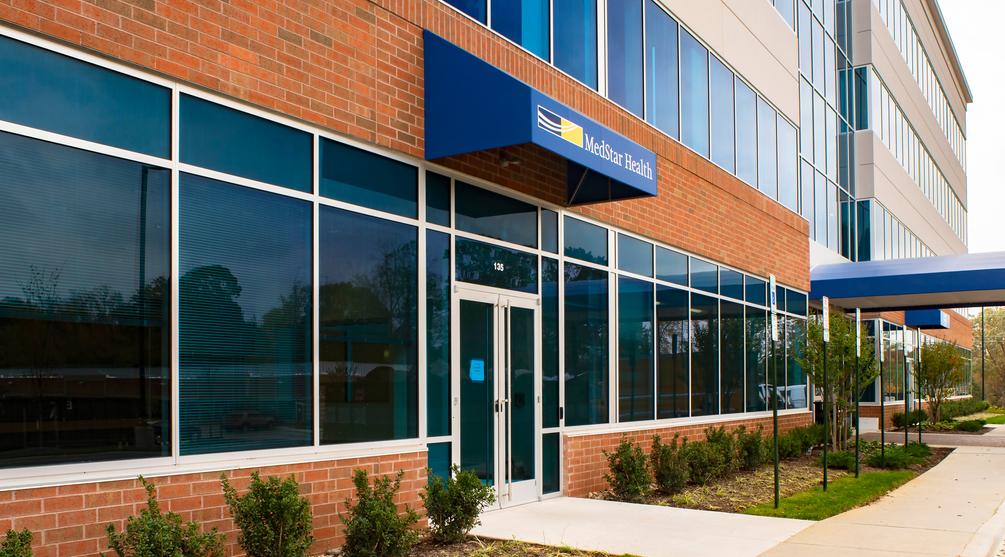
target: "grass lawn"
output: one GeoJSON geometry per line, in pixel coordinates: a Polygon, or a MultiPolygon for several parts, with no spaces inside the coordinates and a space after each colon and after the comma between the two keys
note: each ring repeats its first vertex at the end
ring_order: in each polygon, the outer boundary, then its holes
{"type": "Polygon", "coordinates": [[[1001,415],[996,415],[992,417],[986,418],[986,422],[989,424],[1005,424],[1005,414],[999,414],[1001,415]]]}
{"type": "Polygon", "coordinates": [[[748,514],[812,520],[821,520],[859,506],[872,502],[915,477],[917,472],[910,470],[866,472],[857,479],[852,476],[847,476],[829,482],[828,491],[823,493],[822,486],[784,498],[780,502],[779,508],[775,509],[772,502],[764,503],[747,508],[744,513],[748,514]]]}

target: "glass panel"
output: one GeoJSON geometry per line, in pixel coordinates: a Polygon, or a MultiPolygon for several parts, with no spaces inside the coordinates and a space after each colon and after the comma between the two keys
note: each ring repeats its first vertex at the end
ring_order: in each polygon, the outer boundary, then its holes
{"type": "Polygon", "coordinates": [[[180,157],[183,162],[259,181],[278,185],[305,192],[312,191],[313,138],[309,133],[182,93],[180,100],[180,157]]]}
{"type": "Polygon", "coordinates": [[[618,376],[619,382],[618,411],[619,421],[624,422],[629,421],[650,420],[654,418],[653,381],[653,283],[621,276],[618,280],[618,376]]]}
{"type": "Polygon", "coordinates": [[[560,491],[560,433],[547,433],[542,436],[543,455],[542,462],[543,475],[542,488],[543,493],[554,493],[560,491]]]}
{"type": "Polygon", "coordinates": [[[681,81],[682,85],[681,116],[681,141],[703,156],[709,157],[709,140],[708,51],[689,33],[685,31],[681,33],[681,81]]]}
{"type": "Polygon", "coordinates": [[[449,435],[451,431],[450,412],[451,382],[450,378],[451,348],[450,239],[449,235],[436,231],[426,230],[426,287],[427,401],[427,436],[449,435]]]}
{"type": "Polygon", "coordinates": [[[599,226],[565,216],[564,223],[564,255],[587,261],[606,265],[608,260],[607,249],[607,243],[608,237],[607,230],[599,226]]]}
{"type": "Polygon", "coordinates": [[[689,315],[688,292],[663,285],[656,285],[658,331],[658,419],[689,416],[689,315]]]}
{"type": "Polygon", "coordinates": [[[732,72],[715,57],[711,56],[710,61],[711,121],[711,160],[732,173],[735,169],[734,160],[734,101],[733,86],[734,76],[732,72]]]}
{"type": "Polygon", "coordinates": [[[311,445],[312,441],[312,208],[308,202],[199,177],[183,174],[180,183],[179,268],[180,439],[182,455],[311,445]]]}
{"type": "Polygon", "coordinates": [[[0,119],[73,137],[165,158],[170,157],[170,134],[171,90],[156,85],[5,37],[0,37],[0,119]]]}
{"type": "Polygon", "coordinates": [[[653,0],[647,0],[645,9],[646,31],[645,29],[646,120],[661,130],[675,138],[679,136],[678,104],[679,99],[678,52],[678,24],[653,0]]]}
{"type": "Polygon", "coordinates": [[[807,312],[807,295],[805,294],[786,289],[786,311],[797,315],[806,316],[807,312]]]}
{"type": "Polygon", "coordinates": [[[620,270],[631,272],[637,274],[651,277],[653,274],[653,245],[649,243],[633,237],[618,234],[618,266],[620,270]]]}
{"type": "Polygon", "coordinates": [[[643,115],[643,49],[642,0],[607,0],[607,95],[613,101],[637,115],[643,115]]]}
{"type": "Polygon", "coordinates": [[[554,211],[546,209],[541,209],[541,248],[546,251],[558,254],[558,214],[554,211]]]}
{"type": "Polygon", "coordinates": [[[390,159],[374,153],[323,138],[320,147],[320,194],[330,198],[403,216],[417,217],[418,169],[414,166],[390,159]]]}
{"type": "Polygon", "coordinates": [[[807,398],[807,377],[798,360],[804,355],[806,338],[805,320],[789,317],[784,320],[786,328],[787,356],[787,386],[785,399],[787,408],[806,408],[808,403],[807,398]]]}
{"type": "Polygon", "coordinates": [[[692,294],[691,316],[692,368],[691,380],[692,416],[719,414],[719,387],[718,323],[719,315],[718,300],[704,295],[692,294]]]}
{"type": "Polygon", "coordinates": [[[744,342],[745,329],[744,322],[744,307],[740,304],[723,300],[721,306],[721,414],[744,412],[744,383],[745,363],[744,342]]]}
{"type": "Polygon", "coordinates": [[[475,19],[484,24],[486,23],[486,0],[444,0],[449,4],[455,7],[475,19]]]}
{"type": "Polygon", "coordinates": [[[461,410],[460,431],[460,467],[465,470],[471,470],[485,483],[493,486],[495,478],[495,432],[494,413],[495,392],[494,341],[496,334],[494,323],[494,307],[490,304],[465,300],[461,300],[459,308],[460,314],[460,404],[461,410]]]}
{"type": "Polygon", "coordinates": [[[554,34],[554,64],[560,69],[592,88],[597,89],[597,11],[596,0],[553,0],[554,34]]]}
{"type": "Polygon", "coordinates": [[[558,261],[550,258],[542,258],[542,295],[541,299],[542,319],[542,427],[557,427],[559,423],[559,382],[560,378],[559,365],[559,298],[558,294],[559,268],[558,261]]]}
{"type": "Polygon", "coordinates": [[[691,262],[691,284],[693,288],[712,293],[718,293],[718,265],[692,257],[691,262]]]}
{"type": "Polygon", "coordinates": [[[813,49],[813,85],[816,90],[822,92],[825,86],[824,65],[824,40],[823,29],[815,19],[811,19],[811,37],[813,49]]]}
{"type": "Polygon", "coordinates": [[[535,386],[534,363],[535,356],[534,321],[534,310],[525,308],[513,307],[509,311],[510,325],[510,353],[512,358],[509,379],[511,388],[510,413],[510,423],[512,429],[510,463],[512,474],[512,482],[535,479],[535,443],[536,439],[535,422],[535,386]]]}
{"type": "Polygon", "coordinates": [[[545,60],[549,60],[550,24],[550,6],[549,0],[507,0],[500,2],[493,2],[491,6],[492,14],[492,27],[500,33],[545,60]]]}
{"type": "Polygon", "coordinates": [[[747,302],[762,305],[767,305],[766,288],[766,282],[760,279],[747,275],[745,281],[746,279],[745,293],[747,302]]]}
{"type": "Polygon", "coordinates": [[[537,248],[537,206],[457,181],[455,185],[455,211],[456,227],[461,230],[533,248],[537,248]]]}
{"type": "MultiPolygon", "coordinates": [[[[786,346],[786,331],[785,316],[778,315],[778,341],[774,343],[773,351],[769,351],[769,367],[767,371],[768,375],[769,393],[768,407],[770,410],[772,403],[770,396],[773,384],[774,393],[778,398],[777,403],[778,409],[785,409],[787,402],[785,390],[786,380],[785,356],[786,346]]],[[[768,346],[771,347],[771,326],[769,313],[769,320],[767,324],[768,346]]]]}
{"type": "Polygon", "coordinates": [[[742,300],[744,295],[744,289],[743,274],[733,270],[722,268],[720,271],[720,295],[742,300]]]}
{"type": "Polygon", "coordinates": [[[826,197],[827,183],[825,178],[822,173],[817,172],[815,178],[815,197],[814,207],[815,205],[814,218],[815,240],[822,245],[826,245],[827,239],[827,218],[826,197]]]}
{"type": "Polygon", "coordinates": [[[458,237],[455,240],[456,255],[455,253],[456,280],[460,281],[529,293],[538,293],[537,276],[538,255],[458,237]]]}
{"type": "Polygon", "coordinates": [[[0,401],[0,467],[38,465],[171,455],[169,284],[170,258],[170,171],[10,134],[0,133],[0,401]]]}
{"type": "Polygon", "coordinates": [[[428,467],[430,468],[432,475],[440,478],[445,481],[449,478],[451,461],[451,443],[447,442],[443,443],[432,443],[427,445],[428,453],[427,457],[428,461],[428,467]]]}
{"type": "Polygon", "coordinates": [[[778,189],[778,198],[781,203],[792,210],[798,212],[799,208],[798,201],[797,176],[798,172],[797,145],[796,129],[778,113],[777,121],[778,189]]]}
{"type": "Polygon", "coordinates": [[[799,66],[801,73],[808,77],[812,77],[812,48],[811,17],[809,11],[803,2],[797,2],[798,8],[798,31],[799,53],[799,66]]]}
{"type": "Polygon", "coordinates": [[[442,175],[426,171],[426,218],[427,222],[444,226],[450,226],[450,178],[442,175]]]}
{"type": "Polygon", "coordinates": [[[681,253],[657,246],[656,249],[656,278],[684,286],[688,286],[688,257],[681,253]]]}
{"type": "Polygon", "coordinates": [[[809,229],[810,235],[812,238],[814,211],[813,213],[814,193],[814,173],[812,168],[806,160],[800,158],[800,187],[801,207],[800,214],[810,221],[810,225],[809,229]]]}
{"type": "Polygon", "coordinates": [[[321,444],[413,438],[418,435],[417,314],[417,231],[415,227],[330,207],[319,208],[320,336],[320,392],[321,444]]]}
{"type": "Polygon", "coordinates": [[[767,370],[768,359],[767,358],[768,322],[767,312],[747,306],[746,311],[746,408],[748,412],[764,411],[768,409],[767,370]]]}
{"type": "Polygon", "coordinates": [[[775,6],[782,17],[790,27],[795,28],[794,11],[793,0],[775,0],[775,6]]]}
{"type": "Polygon", "coordinates": [[[767,102],[758,97],[757,108],[758,140],[758,189],[765,193],[770,197],[777,199],[777,176],[776,113],[767,102]]]}
{"type": "Polygon", "coordinates": [[[608,276],[607,272],[569,263],[565,263],[565,424],[569,426],[608,422],[608,340],[609,336],[608,313],[608,276]]]}
{"type": "Polygon", "coordinates": [[[736,77],[735,82],[736,124],[736,175],[742,180],[752,185],[756,184],[757,178],[757,99],[755,93],[736,77]]]}
{"type": "Polygon", "coordinates": [[[807,81],[800,78],[800,153],[809,160],[812,160],[814,156],[813,145],[813,96],[811,87],[807,81]]]}

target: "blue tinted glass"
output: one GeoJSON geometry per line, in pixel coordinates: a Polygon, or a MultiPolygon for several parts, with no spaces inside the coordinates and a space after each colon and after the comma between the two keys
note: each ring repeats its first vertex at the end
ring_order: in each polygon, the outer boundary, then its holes
{"type": "Polygon", "coordinates": [[[455,257],[456,279],[460,281],[537,294],[538,289],[537,278],[537,256],[533,254],[495,245],[458,237],[455,241],[455,257]]]}
{"type": "Polygon", "coordinates": [[[689,359],[690,347],[689,295],[687,291],[656,284],[657,317],[658,381],[657,415],[659,419],[689,416],[690,393],[689,389],[690,373],[689,359]]]}
{"type": "Polygon", "coordinates": [[[608,98],[638,115],[643,115],[643,65],[642,0],[607,0],[607,38],[608,98]]]}
{"type": "Polygon", "coordinates": [[[354,204],[404,216],[417,217],[418,169],[411,165],[341,143],[322,138],[320,148],[320,195],[354,204]]]}
{"type": "Polygon", "coordinates": [[[170,320],[169,274],[170,266],[170,171],[6,133],[0,133],[0,433],[0,467],[167,456],[171,455],[170,320]]]}
{"type": "Polygon", "coordinates": [[[739,272],[724,268],[720,270],[720,291],[721,295],[741,300],[743,300],[744,294],[744,290],[743,275],[739,272]]]}
{"type": "Polygon", "coordinates": [[[482,23],[486,23],[486,0],[446,0],[447,3],[453,6],[482,23]]]}
{"type": "Polygon", "coordinates": [[[652,283],[626,277],[618,277],[618,418],[622,422],[629,421],[650,420],[654,418],[654,395],[653,374],[654,288],[652,283]]]}
{"type": "Polygon", "coordinates": [[[446,481],[450,476],[451,454],[451,443],[446,442],[444,443],[431,443],[427,445],[428,455],[427,454],[428,466],[432,475],[430,479],[434,476],[446,481]]]}
{"type": "Polygon", "coordinates": [[[774,110],[764,99],[758,98],[757,107],[757,121],[758,137],[757,141],[758,155],[758,189],[773,198],[777,198],[777,173],[776,114],[774,110]]]}
{"type": "Polygon", "coordinates": [[[652,277],[653,273],[653,245],[647,242],[632,237],[618,234],[618,268],[621,270],[652,277]]]}
{"type": "Polygon", "coordinates": [[[542,467],[543,475],[542,490],[544,494],[558,492],[560,489],[560,433],[547,433],[542,436],[542,467]]]}
{"type": "Polygon", "coordinates": [[[721,374],[720,388],[721,392],[720,406],[722,414],[744,412],[745,404],[744,382],[745,366],[745,350],[744,346],[745,338],[744,305],[722,300],[721,305],[720,340],[721,374]]]}
{"type": "Polygon", "coordinates": [[[777,307],[778,311],[786,311],[786,305],[785,288],[780,285],[776,285],[776,299],[777,307]]]}
{"type": "Polygon", "coordinates": [[[691,34],[684,31],[681,36],[681,141],[705,157],[709,157],[709,144],[708,51],[691,34]]]}
{"type": "Polygon", "coordinates": [[[590,87],[597,89],[597,41],[596,0],[553,0],[554,32],[554,51],[553,62],[559,68],[590,87]]]}
{"type": "Polygon", "coordinates": [[[798,208],[797,162],[797,134],[795,128],[778,113],[777,122],[778,178],[779,202],[794,211],[798,212],[798,208]]]}
{"type": "Polygon", "coordinates": [[[688,286],[688,257],[684,254],[661,247],[656,247],[656,277],[661,280],[685,286],[688,286]]]}
{"type": "Polygon", "coordinates": [[[603,264],[607,264],[608,257],[607,252],[607,229],[574,218],[566,217],[564,221],[564,254],[569,257],[573,257],[583,260],[603,264]]]}
{"type": "Polygon", "coordinates": [[[718,164],[729,171],[734,173],[734,101],[733,86],[734,76],[732,72],[713,55],[710,59],[711,121],[711,159],[718,164]]]}
{"type": "Polygon", "coordinates": [[[319,216],[320,435],[321,444],[343,443],[413,438],[418,436],[417,320],[418,270],[417,229],[412,226],[322,205],[319,216]]]}
{"type": "Polygon", "coordinates": [[[559,284],[558,261],[546,257],[542,259],[542,297],[541,301],[542,341],[542,427],[555,427],[559,425],[559,408],[560,404],[559,389],[559,305],[558,288],[559,284]]]}
{"type": "Polygon", "coordinates": [[[180,104],[180,155],[183,162],[251,179],[309,192],[312,188],[312,138],[309,133],[204,100],[182,94],[180,104]]]}
{"type": "Polygon", "coordinates": [[[497,1],[492,3],[492,28],[543,59],[549,60],[550,4],[548,0],[506,0],[501,2],[497,1]]]}
{"type": "MultiPolygon", "coordinates": [[[[748,412],[763,411],[767,409],[768,397],[767,352],[767,311],[747,306],[746,311],[746,408],[748,412]]],[[[748,276],[748,284],[751,279],[748,276]]]]}
{"type": "Polygon", "coordinates": [[[766,292],[766,282],[760,279],[748,275],[746,277],[745,298],[748,303],[763,305],[767,305],[766,292]]]}
{"type": "Polygon", "coordinates": [[[793,0],[775,0],[775,6],[777,10],[786,22],[791,28],[795,29],[794,7],[793,0]]]}
{"type": "Polygon", "coordinates": [[[692,372],[691,377],[692,415],[697,416],[719,414],[719,400],[718,299],[693,293],[691,309],[691,339],[692,353],[691,360],[692,372]]]}
{"type": "Polygon", "coordinates": [[[646,88],[645,92],[646,110],[646,120],[675,139],[679,134],[678,105],[679,88],[678,71],[678,24],[653,0],[646,0],[645,61],[646,88]]]}
{"type": "Polygon", "coordinates": [[[810,12],[803,2],[798,2],[798,32],[799,54],[799,66],[801,73],[808,77],[812,78],[812,43],[810,27],[810,12]]]}
{"type": "Polygon", "coordinates": [[[529,247],[537,247],[537,208],[530,204],[458,181],[455,184],[455,227],[461,230],[529,247]]]}
{"type": "Polygon", "coordinates": [[[451,355],[450,332],[450,236],[444,233],[426,230],[426,284],[427,402],[427,436],[449,435],[451,431],[450,422],[450,375],[451,355]]]}
{"type": "Polygon", "coordinates": [[[786,289],[786,311],[798,315],[805,316],[807,313],[807,295],[792,290],[786,289]]]}
{"type": "Polygon", "coordinates": [[[718,293],[718,282],[717,277],[718,266],[714,264],[700,259],[691,258],[691,287],[713,293],[718,293]]]}
{"type": "Polygon", "coordinates": [[[450,226],[450,178],[442,175],[431,172],[426,172],[426,218],[427,222],[444,226],[450,226]]]}
{"type": "Polygon", "coordinates": [[[784,399],[786,403],[786,408],[806,408],[808,404],[807,395],[807,378],[800,361],[804,357],[806,338],[806,320],[790,317],[786,317],[784,321],[786,328],[786,395],[784,399]]]}
{"type": "Polygon", "coordinates": [[[569,426],[608,422],[609,350],[608,272],[570,263],[564,265],[565,275],[565,317],[564,321],[565,347],[565,424],[569,426]]]}
{"type": "Polygon", "coordinates": [[[311,206],[308,202],[194,176],[182,175],[180,190],[179,290],[180,418],[181,454],[191,454],[310,445],[312,441],[312,303],[312,244],[311,206]]]}
{"type": "Polygon", "coordinates": [[[168,89],[8,38],[0,36],[0,119],[86,140],[166,158],[170,157],[170,129],[171,93],[168,89]]]}
{"type": "Polygon", "coordinates": [[[547,209],[542,209],[541,212],[541,248],[546,251],[553,253],[558,253],[558,213],[547,209]]]}
{"type": "Polygon", "coordinates": [[[735,86],[736,144],[736,176],[751,185],[755,185],[757,181],[757,100],[755,93],[737,77],[734,82],[735,86]]]}

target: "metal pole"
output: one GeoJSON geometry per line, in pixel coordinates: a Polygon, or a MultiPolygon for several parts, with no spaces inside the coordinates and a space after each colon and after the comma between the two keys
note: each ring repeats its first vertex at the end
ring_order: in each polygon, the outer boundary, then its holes
{"type": "Polygon", "coordinates": [[[880,422],[881,444],[881,465],[885,468],[885,393],[883,364],[885,359],[885,355],[882,338],[883,338],[883,324],[881,320],[876,320],[876,329],[880,355],[879,371],[880,391],[880,422]]]}
{"type": "Polygon", "coordinates": [[[828,376],[827,371],[828,367],[827,356],[827,348],[829,343],[825,339],[823,343],[823,405],[825,438],[823,448],[823,490],[827,492],[828,482],[828,447],[830,439],[829,424],[829,409],[828,404],[829,400],[828,391],[828,376]]]}
{"type": "Polygon", "coordinates": [[[904,446],[906,447],[909,442],[909,404],[910,399],[909,394],[909,374],[907,354],[907,330],[904,326],[902,329],[902,348],[904,373],[903,377],[904,393],[904,408],[905,412],[904,433],[904,446]]]}
{"type": "Polygon", "coordinates": [[[775,340],[772,336],[771,343],[770,356],[772,364],[771,396],[772,402],[772,415],[774,436],[773,437],[774,469],[774,508],[778,509],[780,500],[779,452],[778,406],[777,379],[777,364],[775,356],[775,340]]]}
{"type": "Polygon", "coordinates": [[[985,382],[985,359],[986,355],[985,346],[985,308],[982,304],[981,311],[981,385],[981,399],[986,401],[985,382]]]}
{"type": "MultiPolygon", "coordinates": [[[[921,349],[922,345],[921,338],[921,331],[919,327],[916,334],[917,358],[918,365],[915,374],[916,392],[917,390],[919,404],[918,405],[918,409],[923,409],[923,394],[921,389],[917,387],[918,383],[918,379],[921,375],[922,369],[922,353],[921,349]]],[[[919,419],[918,430],[918,444],[921,445],[922,441],[922,421],[919,419]]]]}
{"type": "Polygon", "coordinates": [[[861,396],[861,392],[859,384],[861,341],[861,313],[859,308],[856,308],[856,319],[855,323],[856,329],[856,346],[855,363],[853,381],[854,386],[853,391],[855,399],[855,477],[858,478],[860,470],[860,432],[859,405],[861,396]]]}

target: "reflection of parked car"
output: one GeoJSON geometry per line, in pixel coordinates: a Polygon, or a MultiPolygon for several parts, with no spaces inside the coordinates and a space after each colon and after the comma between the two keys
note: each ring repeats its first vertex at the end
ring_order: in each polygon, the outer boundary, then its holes
{"type": "Polygon", "coordinates": [[[273,427],[276,423],[276,419],[273,415],[258,411],[250,410],[252,411],[242,411],[233,413],[227,416],[225,420],[225,426],[229,429],[239,429],[245,431],[253,429],[267,429],[273,427]]]}

